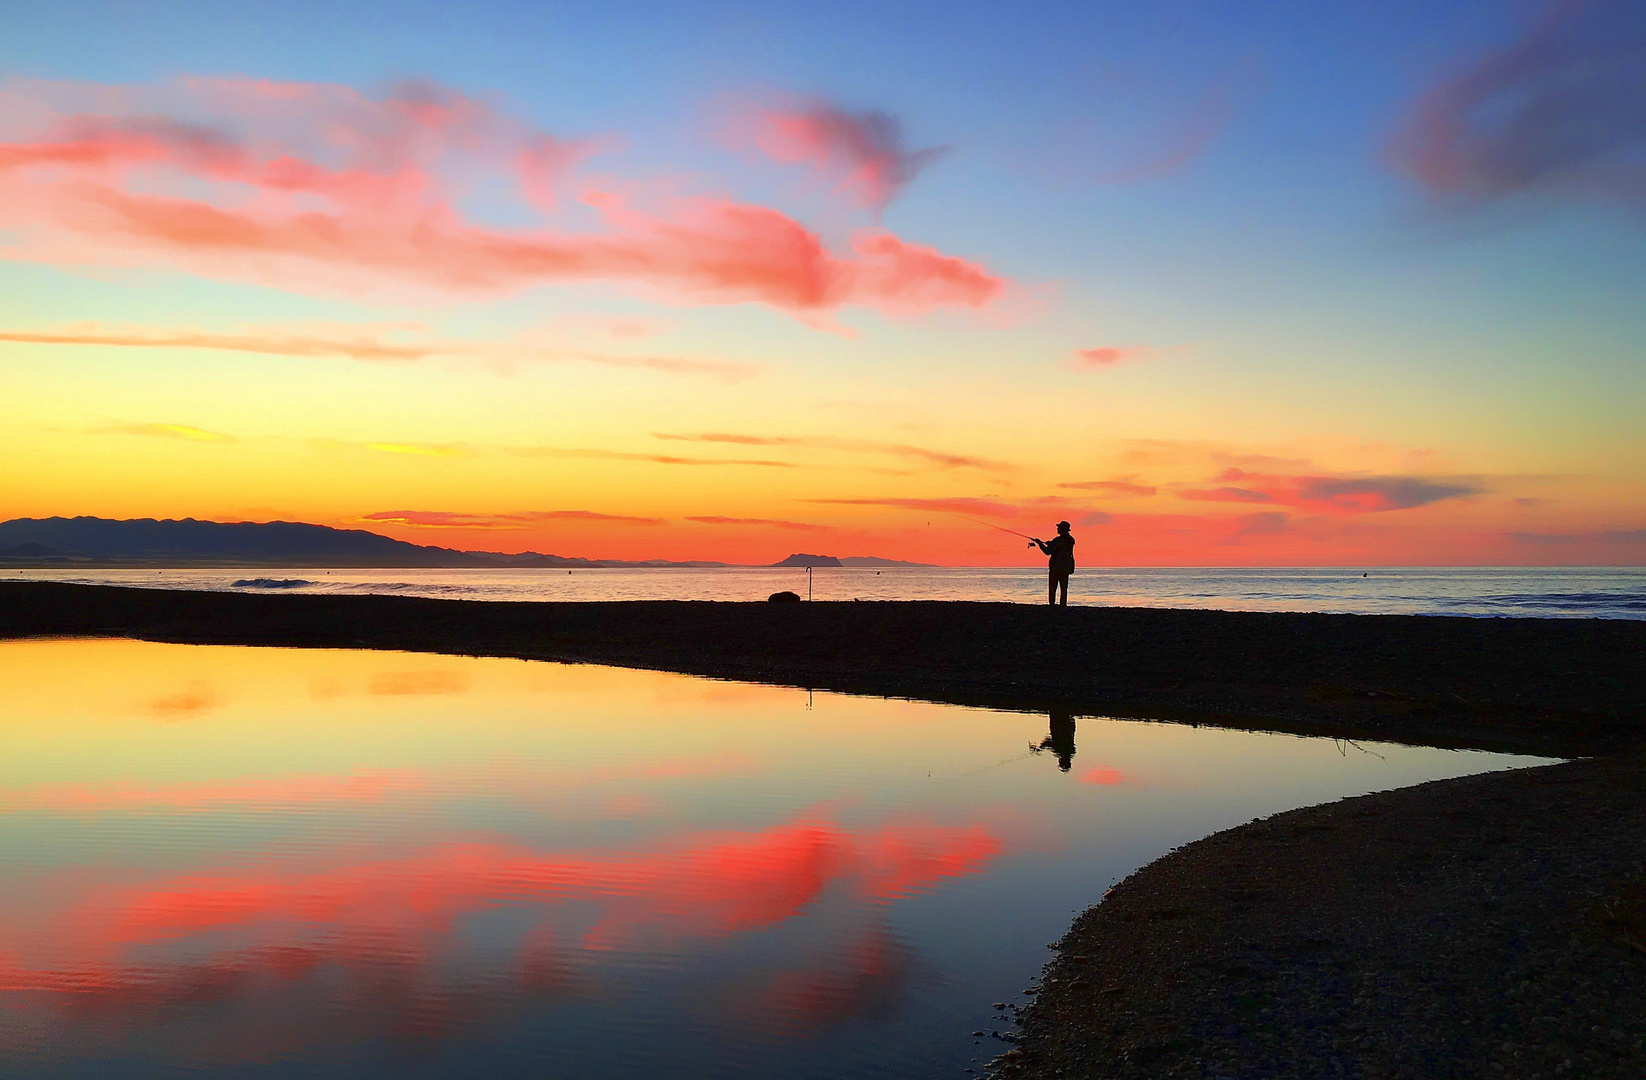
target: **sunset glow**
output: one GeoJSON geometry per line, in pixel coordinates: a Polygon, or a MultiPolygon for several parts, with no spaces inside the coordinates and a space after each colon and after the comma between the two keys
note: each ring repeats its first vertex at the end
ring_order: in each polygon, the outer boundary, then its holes
{"type": "Polygon", "coordinates": [[[1036,535],[1071,520],[1083,565],[1638,564],[1646,561],[1646,309],[1637,294],[1646,247],[1628,58],[1605,45],[1642,32],[1639,8],[1613,0],[1538,8],[1463,2],[1398,10],[1115,5],[1001,12],[859,8],[746,16],[663,3],[645,13],[553,15],[505,1],[436,24],[384,8],[136,12],[95,3],[70,21],[30,4],[0,14],[0,450],[7,462],[0,518],[86,515],[314,522],[460,549],[768,564],[796,550],[985,566],[1035,565],[1041,556],[978,520],[1036,535]]]}

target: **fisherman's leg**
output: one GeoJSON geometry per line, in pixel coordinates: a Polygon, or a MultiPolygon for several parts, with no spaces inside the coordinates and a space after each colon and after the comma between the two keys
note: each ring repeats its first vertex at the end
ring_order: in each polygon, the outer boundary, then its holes
{"type": "Polygon", "coordinates": [[[1055,574],[1048,574],[1048,603],[1052,606],[1056,606],[1057,589],[1058,579],[1055,574]]]}
{"type": "Polygon", "coordinates": [[[1069,575],[1064,575],[1059,578],[1060,600],[1060,606],[1067,606],[1067,596],[1069,581],[1069,575]]]}

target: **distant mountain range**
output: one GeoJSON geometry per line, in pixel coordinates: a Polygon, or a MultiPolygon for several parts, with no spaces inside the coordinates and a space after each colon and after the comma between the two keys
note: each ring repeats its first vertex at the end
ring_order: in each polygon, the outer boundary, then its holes
{"type": "MultiPolygon", "coordinates": [[[[0,523],[0,567],[104,566],[226,567],[259,566],[355,568],[654,567],[719,567],[726,563],[706,562],[596,560],[531,552],[509,554],[418,545],[366,531],[292,522],[230,523],[194,520],[57,518],[20,518],[0,523]]],[[[793,559],[827,559],[815,565],[878,566],[915,565],[889,560],[796,555],[776,565],[806,565],[793,559]]]]}

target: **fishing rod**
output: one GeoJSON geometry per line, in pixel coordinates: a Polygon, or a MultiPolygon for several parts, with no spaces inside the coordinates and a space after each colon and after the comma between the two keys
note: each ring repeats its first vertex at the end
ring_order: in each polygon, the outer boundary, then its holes
{"type": "Polygon", "coordinates": [[[964,519],[976,524],[995,529],[1030,541],[1032,547],[1040,542],[1036,538],[987,522],[961,515],[964,519]]]}

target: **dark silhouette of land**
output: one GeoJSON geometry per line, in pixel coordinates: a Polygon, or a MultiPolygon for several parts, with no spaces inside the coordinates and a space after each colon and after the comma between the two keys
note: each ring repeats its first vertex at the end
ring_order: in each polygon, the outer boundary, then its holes
{"type": "MultiPolygon", "coordinates": [[[[586,569],[609,568],[724,567],[730,564],[705,560],[640,560],[594,559],[528,552],[512,553],[461,550],[408,543],[368,531],[293,522],[222,522],[194,520],[58,518],[21,518],[0,522],[0,569],[26,567],[150,567],[157,568],[238,567],[339,568],[553,568],[586,569]]],[[[910,567],[928,565],[876,557],[795,554],[774,565],[781,567],[815,566],[861,568],[910,567]]]]}
{"type": "Polygon", "coordinates": [[[1019,710],[1137,717],[1442,746],[1512,750],[1563,756],[1607,753],[1646,746],[1646,622],[1631,621],[1340,615],[1082,607],[1050,613],[1039,606],[972,602],[913,602],[792,604],[691,602],[513,603],[363,596],[206,593],[0,581],[0,636],[105,635],[178,642],[393,649],[612,664],[812,688],[1019,710]]]}
{"type": "Polygon", "coordinates": [[[802,553],[795,553],[772,565],[776,567],[811,567],[838,568],[842,566],[841,560],[833,556],[802,553]]]}
{"type": "Polygon", "coordinates": [[[418,568],[548,567],[589,568],[603,565],[589,560],[528,552],[516,555],[466,551],[413,544],[363,530],[352,530],[295,522],[224,522],[189,520],[75,518],[23,518],[0,522],[0,566],[81,564],[98,566],[137,565],[172,567],[197,566],[244,566],[418,568]]]}
{"type": "Polygon", "coordinates": [[[883,558],[875,556],[852,556],[840,557],[802,553],[795,553],[772,565],[776,567],[861,568],[890,568],[929,567],[933,564],[883,558]]]}

